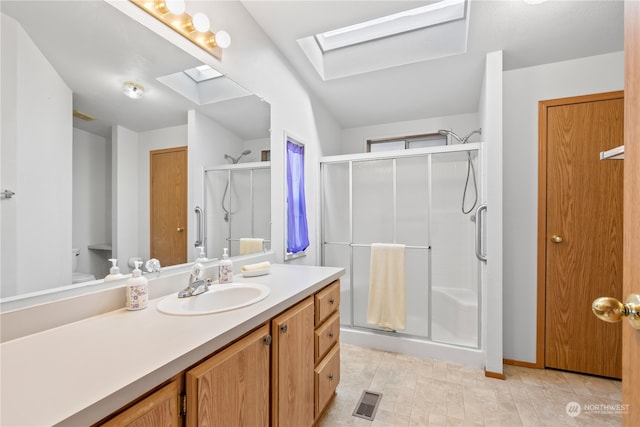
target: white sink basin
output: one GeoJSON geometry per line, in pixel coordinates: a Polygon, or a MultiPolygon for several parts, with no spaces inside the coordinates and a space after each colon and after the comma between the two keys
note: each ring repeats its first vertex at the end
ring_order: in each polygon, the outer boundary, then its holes
{"type": "Polygon", "coordinates": [[[190,315],[203,315],[216,313],[233,310],[251,305],[264,299],[270,294],[270,289],[264,285],[251,283],[231,283],[219,285],[217,284],[212,284],[209,291],[195,296],[184,298],[178,298],[176,293],[165,298],[158,304],[157,309],[161,312],[166,314],[187,316],[190,315]]]}

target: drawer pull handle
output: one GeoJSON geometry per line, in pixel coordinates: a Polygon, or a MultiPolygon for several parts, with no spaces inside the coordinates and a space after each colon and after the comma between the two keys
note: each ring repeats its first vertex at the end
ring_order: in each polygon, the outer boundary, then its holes
{"type": "Polygon", "coordinates": [[[331,330],[328,334],[329,339],[330,338],[333,338],[334,336],[333,330],[332,332],[331,330]]]}
{"type": "Polygon", "coordinates": [[[335,299],[333,297],[329,300],[329,304],[332,305],[335,303],[335,299]]]}
{"type": "Polygon", "coordinates": [[[288,328],[289,327],[285,324],[284,324],[280,326],[280,332],[284,334],[285,333],[287,332],[288,328]]]}

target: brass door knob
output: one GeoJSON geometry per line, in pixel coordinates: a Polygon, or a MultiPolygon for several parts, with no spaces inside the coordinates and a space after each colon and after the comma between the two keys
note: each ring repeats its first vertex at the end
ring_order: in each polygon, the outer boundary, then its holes
{"type": "Polygon", "coordinates": [[[185,229],[181,227],[177,227],[177,232],[183,232],[184,230],[185,229]]]}
{"type": "Polygon", "coordinates": [[[600,319],[607,322],[614,323],[619,322],[622,318],[626,317],[631,325],[635,329],[640,329],[640,295],[636,294],[631,294],[626,300],[625,304],[612,297],[601,297],[595,300],[592,304],[592,312],[600,319]]]}
{"type": "Polygon", "coordinates": [[[550,240],[554,243],[560,243],[564,240],[563,239],[562,237],[557,235],[553,235],[550,240]]]}

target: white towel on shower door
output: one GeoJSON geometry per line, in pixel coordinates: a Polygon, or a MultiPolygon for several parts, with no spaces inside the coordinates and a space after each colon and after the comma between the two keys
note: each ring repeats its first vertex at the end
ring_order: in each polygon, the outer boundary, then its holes
{"type": "Polygon", "coordinates": [[[405,245],[399,244],[390,244],[374,243],[371,247],[369,292],[367,322],[372,325],[376,325],[386,330],[406,329],[406,301],[405,278],[405,245]]]}

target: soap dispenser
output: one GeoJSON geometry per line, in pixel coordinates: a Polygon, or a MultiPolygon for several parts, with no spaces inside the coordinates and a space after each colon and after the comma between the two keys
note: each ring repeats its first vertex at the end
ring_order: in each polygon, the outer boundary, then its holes
{"type": "Polygon", "coordinates": [[[196,249],[199,249],[199,253],[197,259],[194,261],[197,263],[201,263],[209,261],[204,250],[204,246],[200,246],[196,249]]]}
{"type": "Polygon", "coordinates": [[[142,261],[135,261],[135,268],[132,273],[132,277],[128,278],[126,289],[126,310],[139,310],[147,307],[148,299],[148,282],[146,278],[142,276],[142,272],[140,268],[142,261]]]}
{"type": "Polygon", "coordinates": [[[117,259],[112,258],[108,260],[112,263],[111,269],[110,267],[110,272],[104,279],[105,282],[122,279],[124,275],[120,273],[119,267],[117,265],[117,259]]]}
{"type": "Polygon", "coordinates": [[[233,282],[233,266],[232,262],[229,258],[228,252],[228,248],[223,248],[223,253],[222,258],[219,262],[219,282],[220,284],[233,282]]]}

